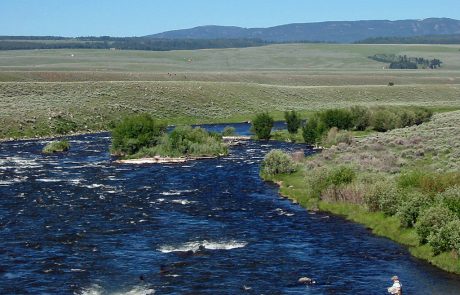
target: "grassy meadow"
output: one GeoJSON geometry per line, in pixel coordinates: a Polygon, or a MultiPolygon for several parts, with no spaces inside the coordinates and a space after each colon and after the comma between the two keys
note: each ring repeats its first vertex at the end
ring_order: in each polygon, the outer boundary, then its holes
{"type": "Polygon", "coordinates": [[[14,138],[43,136],[74,131],[87,132],[107,129],[111,121],[119,119],[121,115],[146,112],[172,123],[232,122],[250,120],[256,112],[267,111],[280,120],[285,110],[297,110],[304,114],[316,110],[353,105],[417,105],[449,110],[460,108],[460,46],[445,45],[351,45],[311,44],[287,44],[251,48],[156,52],[146,51],[90,50],[25,50],[0,52],[0,138],[14,138]],[[377,53],[382,53],[441,59],[445,63],[440,70],[392,70],[384,69],[385,64],[366,58],[377,53]],[[392,81],[396,86],[386,86],[392,81]]]}

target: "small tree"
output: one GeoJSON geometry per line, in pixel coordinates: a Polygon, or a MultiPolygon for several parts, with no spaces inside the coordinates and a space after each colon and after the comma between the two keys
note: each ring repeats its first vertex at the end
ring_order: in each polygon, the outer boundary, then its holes
{"type": "Polygon", "coordinates": [[[313,117],[303,126],[302,131],[302,135],[306,143],[312,145],[316,144],[317,140],[317,131],[318,121],[316,117],[313,117]]]}
{"type": "Polygon", "coordinates": [[[312,145],[316,145],[320,140],[323,135],[326,131],[326,127],[324,123],[318,119],[319,118],[315,116],[308,120],[308,121],[302,128],[302,135],[306,143],[312,145]]]}
{"type": "Polygon", "coordinates": [[[252,123],[252,130],[256,135],[257,138],[261,140],[269,140],[271,135],[271,131],[273,127],[274,121],[272,117],[267,113],[259,113],[255,118],[252,123]]]}
{"type": "Polygon", "coordinates": [[[287,125],[288,132],[291,134],[296,134],[301,125],[301,119],[299,115],[294,111],[290,111],[292,112],[285,112],[285,118],[287,125]]]}

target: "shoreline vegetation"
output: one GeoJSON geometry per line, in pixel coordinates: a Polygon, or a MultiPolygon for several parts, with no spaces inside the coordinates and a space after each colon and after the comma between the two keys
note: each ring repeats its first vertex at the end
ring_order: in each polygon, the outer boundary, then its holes
{"type": "Polygon", "coordinates": [[[375,234],[389,238],[408,247],[411,254],[449,272],[460,274],[460,157],[459,153],[460,141],[460,111],[436,114],[428,121],[408,127],[394,129],[383,133],[379,132],[372,133],[365,137],[335,144],[310,157],[296,154],[289,156],[278,151],[270,152],[266,157],[261,167],[261,177],[265,180],[277,183],[280,187],[280,194],[310,210],[318,210],[342,216],[349,220],[365,225],[375,234]]]}
{"type": "Polygon", "coordinates": [[[228,145],[224,143],[221,134],[207,131],[199,127],[192,128],[191,126],[178,126],[168,133],[166,123],[157,120],[148,114],[140,114],[142,115],[126,116],[118,122],[114,123],[111,131],[112,137],[111,154],[119,158],[122,163],[175,163],[198,159],[205,159],[224,156],[228,154],[228,145]]]}
{"type": "Polygon", "coordinates": [[[52,154],[64,152],[68,151],[70,148],[70,143],[67,141],[69,140],[63,139],[65,140],[55,141],[49,142],[42,150],[43,153],[46,154],[52,154]]]}

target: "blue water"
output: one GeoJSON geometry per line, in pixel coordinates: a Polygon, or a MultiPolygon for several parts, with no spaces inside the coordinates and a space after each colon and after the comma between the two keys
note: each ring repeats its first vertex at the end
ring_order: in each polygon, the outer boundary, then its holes
{"type": "MultiPolygon", "coordinates": [[[[197,161],[178,165],[127,165],[115,164],[108,153],[110,139],[107,134],[70,137],[72,148],[68,153],[48,156],[39,153],[47,141],[28,141],[0,143],[0,294],[385,294],[392,275],[399,275],[405,288],[405,294],[460,294],[460,278],[441,271],[410,256],[404,248],[386,239],[374,236],[364,227],[327,214],[314,214],[278,196],[277,187],[258,178],[259,163],[265,153],[273,148],[312,151],[303,146],[271,142],[262,144],[255,142],[232,148],[230,156],[221,159],[197,161]],[[317,283],[310,286],[297,284],[297,279],[305,276],[313,278],[317,283]]],[[[247,131],[247,125],[241,127],[240,132],[247,131]]]]}

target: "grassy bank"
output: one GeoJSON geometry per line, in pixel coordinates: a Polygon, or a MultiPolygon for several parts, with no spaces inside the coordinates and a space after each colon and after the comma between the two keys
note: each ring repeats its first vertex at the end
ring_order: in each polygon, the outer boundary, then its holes
{"type": "MultiPolygon", "coordinates": [[[[460,261],[455,244],[452,250],[444,244],[439,248],[438,230],[445,225],[440,224],[423,240],[423,233],[427,231],[422,222],[443,222],[449,214],[455,221],[455,213],[458,209],[458,194],[460,158],[458,155],[460,143],[460,111],[446,113],[436,114],[430,122],[421,125],[374,134],[357,140],[349,145],[340,144],[299,162],[297,172],[289,175],[277,175],[264,178],[280,183],[280,193],[288,197],[309,209],[317,209],[339,215],[368,227],[376,234],[389,238],[408,247],[412,255],[425,260],[440,268],[460,275],[460,261]],[[412,209],[418,206],[414,199],[428,201],[415,212],[419,215],[411,216],[413,224],[407,224],[407,209],[414,214],[412,209]],[[433,215],[427,220],[428,212],[442,208],[444,213],[440,217],[433,215]],[[453,192],[454,198],[445,196],[453,192]],[[447,208],[445,204],[454,205],[447,208]]],[[[458,227],[449,237],[458,234],[458,227]]]]}
{"type": "Polygon", "coordinates": [[[66,134],[72,131],[84,131],[107,130],[111,122],[125,115],[139,113],[149,113],[160,119],[183,124],[196,123],[247,121],[260,111],[280,110],[272,114],[281,119],[285,110],[311,111],[337,107],[346,107],[350,105],[410,105],[460,108],[460,102],[457,98],[460,91],[460,85],[430,85],[390,87],[384,86],[292,87],[243,83],[207,82],[111,82],[81,83],[0,83],[0,126],[0,138],[42,136],[54,134],[66,134]]]}

